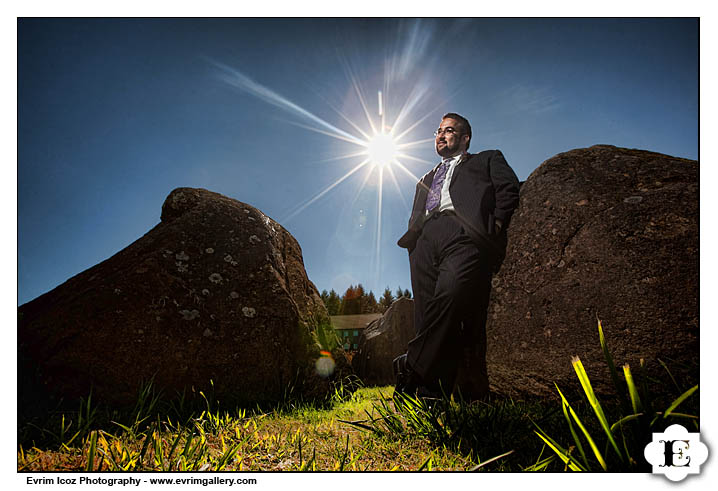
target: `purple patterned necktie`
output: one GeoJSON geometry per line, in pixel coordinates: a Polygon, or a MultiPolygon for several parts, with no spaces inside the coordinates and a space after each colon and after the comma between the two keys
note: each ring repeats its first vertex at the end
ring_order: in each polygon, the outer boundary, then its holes
{"type": "Polygon", "coordinates": [[[441,198],[441,191],[443,183],[445,179],[448,168],[448,161],[442,161],[442,163],[438,168],[434,175],[432,184],[427,197],[426,204],[426,211],[430,212],[439,205],[441,198]]]}

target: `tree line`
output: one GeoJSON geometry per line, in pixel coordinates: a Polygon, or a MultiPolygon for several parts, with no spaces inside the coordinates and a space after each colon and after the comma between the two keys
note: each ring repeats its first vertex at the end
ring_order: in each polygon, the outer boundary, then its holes
{"type": "Polygon", "coordinates": [[[333,289],[328,293],[326,289],[321,292],[321,297],[327,309],[330,316],[339,315],[346,315],[376,313],[382,313],[397,299],[402,297],[411,298],[411,292],[407,289],[402,290],[400,286],[394,294],[387,285],[381,298],[377,300],[374,294],[371,290],[367,293],[362,284],[355,285],[350,285],[341,297],[333,289]]]}

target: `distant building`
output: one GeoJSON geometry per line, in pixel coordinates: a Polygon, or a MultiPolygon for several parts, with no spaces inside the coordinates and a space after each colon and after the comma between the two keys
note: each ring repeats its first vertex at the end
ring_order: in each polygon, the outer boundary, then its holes
{"type": "Polygon", "coordinates": [[[353,351],[358,350],[359,337],[368,324],[383,315],[379,313],[371,314],[347,315],[331,316],[331,321],[334,328],[345,351],[353,351]]]}

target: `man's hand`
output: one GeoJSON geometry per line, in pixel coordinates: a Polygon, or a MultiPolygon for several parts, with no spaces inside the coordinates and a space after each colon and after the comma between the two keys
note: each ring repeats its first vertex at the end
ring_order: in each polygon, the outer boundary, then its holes
{"type": "Polygon", "coordinates": [[[495,219],[495,227],[496,233],[501,233],[502,227],[503,229],[503,224],[502,220],[498,219],[495,219]]]}

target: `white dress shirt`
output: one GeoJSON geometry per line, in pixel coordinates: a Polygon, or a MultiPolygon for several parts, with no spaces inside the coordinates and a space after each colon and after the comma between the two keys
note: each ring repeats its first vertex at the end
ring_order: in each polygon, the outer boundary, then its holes
{"type": "Polygon", "coordinates": [[[452,177],[455,169],[464,154],[463,152],[455,156],[444,159],[441,161],[447,163],[448,167],[445,179],[442,185],[440,201],[437,212],[450,211],[455,211],[449,192],[452,177]]]}
{"type": "MultiPolygon", "coordinates": [[[[448,167],[445,179],[442,185],[441,194],[441,199],[438,208],[438,213],[445,211],[455,211],[450,195],[449,189],[455,168],[459,165],[460,161],[464,155],[464,153],[457,154],[459,155],[441,160],[447,163],[448,167]]],[[[502,228],[503,222],[496,218],[495,223],[499,231],[502,228]]],[[[427,218],[430,212],[426,212],[427,218]]]]}

